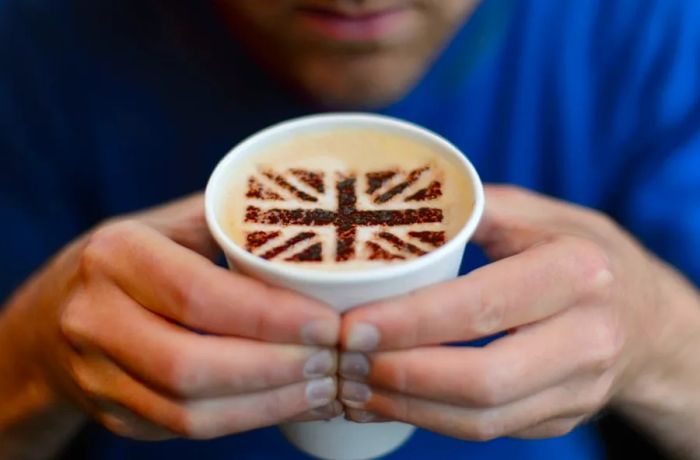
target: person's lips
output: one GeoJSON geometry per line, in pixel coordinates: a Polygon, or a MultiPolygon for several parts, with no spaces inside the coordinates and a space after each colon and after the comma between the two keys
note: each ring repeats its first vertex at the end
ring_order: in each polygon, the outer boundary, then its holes
{"type": "Polygon", "coordinates": [[[296,11],[301,25],[305,30],[329,40],[338,41],[372,41],[385,39],[401,31],[411,19],[412,8],[404,6],[400,6],[377,11],[345,11],[331,8],[311,7],[301,7],[296,11]]]}

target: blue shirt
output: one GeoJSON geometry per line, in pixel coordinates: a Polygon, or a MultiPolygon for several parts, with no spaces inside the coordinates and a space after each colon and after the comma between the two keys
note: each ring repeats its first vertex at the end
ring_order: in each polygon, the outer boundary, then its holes
{"type": "MultiPolygon", "coordinates": [[[[0,255],[0,300],[6,298],[28,275],[68,241],[103,218],[158,204],[202,188],[216,161],[238,140],[276,121],[312,112],[248,60],[204,1],[191,0],[0,0],[0,255]]],[[[700,12],[700,2],[693,0],[485,0],[418,85],[404,99],[380,112],[420,123],[444,135],[469,155],[485,181],[517,184],[609,213],[650,248],[700,284],[700,12]]],[[[181,440],[149,444],[119,438],[92,424],[76,440],[71,459],[305,459],[288,445],[274,427],[206,442],[181,440]]],[[[571,460],[601,458],[602,450],[594,428],[585,425],[565,437],[539,441],[501,439],[483,444],[456,440],[421,431],[388,459],[460,458],[521,459],[564,458],[571,460]]],[[[463,271],[485,262],[477,250],[468,249],[463,271]]]]}

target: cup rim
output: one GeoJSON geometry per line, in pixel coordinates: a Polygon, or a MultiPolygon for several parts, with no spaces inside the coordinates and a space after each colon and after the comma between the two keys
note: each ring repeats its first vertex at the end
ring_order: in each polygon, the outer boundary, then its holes
{"type": "Polygon", "coordinates": [[[323,283],[380,281],[397,277],[420,270],[449,254],[469,240],[475,231],[481,219],[485,204],[483,184],[475,168],[464,154],[448,140],[428,129],[407,121],[383,115],[358,112],[337,112],[303,116],[274,124],[247,137],[227,152],[214,169],[208,181],[205,192],[205,215],[210,232],[225,253],[232,253],[256,270],[279,276],[293,281],[323,283]],[[451,152],[457,161],[461,162],[469,176],[474,199],[472,212],[460,230],[442,246],[422,256],[394,265],[345,270],[330,271],[279,264],[265,260],[249,252],[234,242],[223,230],[216,215],[214,190],[218,189],[217,183],[224,179],[224,173],[239,154],[278,131],[304,127],[311,125],[338,124],[346,121],[350,125],[365,122],[371,122],[379,129],[390,127],[407,131],[435,145],[442,150],[451,152]]]}

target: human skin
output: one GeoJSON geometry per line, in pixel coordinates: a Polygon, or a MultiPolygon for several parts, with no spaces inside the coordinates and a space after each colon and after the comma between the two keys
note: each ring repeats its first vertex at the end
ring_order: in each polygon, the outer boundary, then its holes
{"type": "Polygon", "coordinates": [[[347,417],[358,422],[401,420],[450,436],[473,440],[490,440],[498,437],[545,438],[564,435],[606,406],[620,410],[658,440],[670,452],[681,458],[700,458],[700,317],[700,296],[697,289],[672,268],[656,258],[607,217],[599,213],[513,187],[489,186],[486,191],[486,211],[474,239],[495,262],[453,281],[353,310],[343,318],[341,346],[347,351],[340,357],[341,400],[348,408],[347,417]],[[482,348],[440,346],[489,336],[506,330],[508,334],[482,348]]]}
{"type": "MultiPolygon", "coordinates": [[[[700,425],[699,300],[695,288],[600,214],[518,190],[489,187],[485,219],[475,238],[497,262],[450,283],[358,309],[342,319],[341,396],[350,417],[361,422],[395,418],[463,439],[490,439],[497,436],[548,437],[563,434],[607,404],[620,409],[672,450],[697,456],[700,425]],[[478,337],[509,329],[511,334],[482,349],[436,347],[440,343],[478,337]]],[[[341,320],[323,305],[216,268],[207,259],[214,250],[201,213],[200,197],[154,211],[109,221],[68,245],[19,289],[0,313],[0,376],[0,401],[0,458],[48,458],[79,428],[88,413],[117,433],[137,438],[160,439],[175,436],[205,438],[275,423],[289,417],[301,419],[333,416],[340,408],[333,400],[335,385],[322,377],[335,374],[334,349],[341,320]],[[223,359],[219,349],[229,347],[232,358],[252,349],[264,368],[239,359],[223,359]],[[324,381],[321,401],[308,401],[307,383],[324,381]],[[325,348],[332,359],[318,361],[305,373],[310,358],[325,348]],[[321,318],[325,326],[313,336],[305,326],[321,318]],[[268,394],[264,400],[255,399],[253,388],[268,394]],[[191,329],[216,333],[215,337],[202,337],[191,329]],[[276,404],[282,396],[293,396],[291,403],[276,404]],[[269,316],[269,306],[288,314],[269,316]],[[192,279],[203,283],[192,295],[192,279]],[[222,409],[212,416],[212,402],[222,409]]],[[[392,102],[410,90],[457,27],[469,17],[476,0],[308,0],[217,0],[239,40],[246,42],[263,65],[316,106],[352,108],[375,107],[392,102]],[[372,17],[396,9],[403,11],[393,19],[372,17]]]]}
{"type": "Polygon", "coordinates": [[[277,0],[273,2],[254,0],[216,0],[216,4],[228,19],[231,31],[247,45],[263,66],[315,106],[330,108],[366,108],[386,105],[403,96],[419,79],[447,41],[465,21],[479,2],[478,0],[277,0]]]}
{"type": "Polygon", "coordinates": [[[176,437],[207,439],[291,420],[312,420],[332,417],[341,411],[336,399],[336,350],[340,317],[328,307],[287,291],[273,288],[221,268],[208,259],[218,253],[205,224],[201,194],[144,213],[112,219],[71,243],[30,279],[5,306],[0,319],[0,390],[4,402],[0,409],[0,459],[49,459],[90,415],[116,434],[139,439],[158,440],[176,437]]]}
{"type": "MultiPolygon", "coordinates": [[[[352,311],[343,320],[345,350],[372,351],[367,355],[347,352],[341,360],[341,397],[354,420],[401,419],[444,434],[470,439],[490,439],[497,436],[546,437],[564,434],[608,404],[622,410],[671,449],[699,455],[700,405],[700,364],[695,357],[700,346],[700,308],[697,289],[639,245],[632,237],[599,213],[512,189],[489,188],[486,218],[475,238],[497,262],[451,283],[352,311]],[[515,332],[483,349],[435,347],[440,343],[473,339],[508,329],[515,332]],[[379,338],[378,351],[368,350],[361,331],[379,338]]],[[[409,90],[447,40],[480,2],[476,0],[281,0],[273,3],[253,0],[218,0],[219,7],[228,14],[231,28],[272,73],[321,107],[376,107],[391,103],[409,90]],[[378,29],[356,25],[364,17],[402,9],[402,27],[378,29]]]]}
{"type": "MultiPolygon", "coordinates": [[[[327,418],[341,410],[335,398],[335,381],[323,377],[335,373],[334,349],[320,355],[321,349],[337,343],[339,320],[325,306],[218,269],[201,259],[211,254],[211,242],[196,204],[187,201],[129,218],[117,218],[71,243],[26,282],[3,307],[0,324],[0,372],[14,377],[0,381],[0,399],[13,402],[0,406],[0,458],[50,458],[80,426],[87,413],[118,434],[136,438],[161,439],[176,436],[206,438],[273,424],[285,419],[327,418]],[[300,329],[315,317],[326,318],[317,347],[304,346],[300,329]],[[206,280],[207,286],[196,289],[201,300],[192,301],[190,280],[206,280]],[[223,346],[217,341],[225,341],[231,353],[229,362],[212,350],[223,346]],[[201,337],[189,329],[215,332],[223,337],[201,337]],[[229,330],[215,329],[224,322],[240,325],[229,330]],[[250,328],[259,328],[263,335],[244,336],[250,328]],[[226,320],[215,312],[222,309],[232,315],[226,320]],[[314,375],[314,392],[306,385],[314,375]],[[158,297],[148,282],[159,285],[158,297]],[[309,402],[310,393],[323,396],[309,402]],[[241,355],[263,365],[254,366],[241,355]],[[277,315],[270,319],[272,305],[277,315]],[[223,406],[221,397],[230,397],[223,406]],[[285,345],[265,345],[269,341],[285,345]]],[[[381,105],[401,97],[418,80],[442,46],[466,18],[476,2],[468,0],[277,1],[273,2],[217,0],[216,5],[228,16],[237,39],[248,43],[259,61],[315,106],[362,108],[381,105]],[[336,15],[330,34],[323,16],[336,15]],[[296,17],[297,7],[303,9],[304,18],[296,17]]]]}

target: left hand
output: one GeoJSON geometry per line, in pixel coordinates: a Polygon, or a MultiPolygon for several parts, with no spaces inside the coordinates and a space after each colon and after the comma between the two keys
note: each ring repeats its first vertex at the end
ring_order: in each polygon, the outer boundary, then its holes
{"type": "Polygon", "coordinates": [[[611,220],[596,212],[511,187],[487,187],[487,210],[474,239],[496,261],[456,280],[356,309],[346,315],[342,325],[341,398],[350,419],[361,422],[399,420],[462,439],[487,440],[503,436],[535,438],[561,436],[598,411],[612,399],[631,398],[639,375],[648,375],[681,338],[683,315],[673,313],[665,295],[681,282],[678,275],[647,252],[611,220]],[[509,333],[482,348],[440,346],[493,335],[505,331],[509,333]]]}

